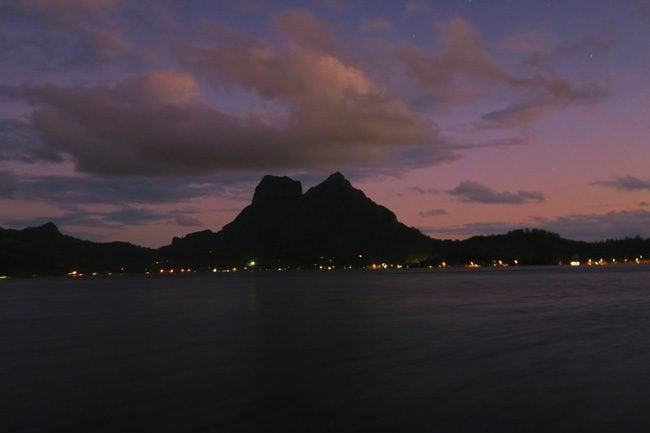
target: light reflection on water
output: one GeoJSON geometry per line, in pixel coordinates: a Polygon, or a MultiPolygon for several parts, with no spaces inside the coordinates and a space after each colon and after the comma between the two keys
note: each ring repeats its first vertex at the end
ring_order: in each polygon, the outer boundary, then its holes
{"type": "Polygon", "coordinates": [[[646,431],[650,422],[650,268],[642,266],[589,269],[547,268],[429,272],[374,273],[362,272],[248,274],[168,278],[144,277],[98,279],[3,281],[0,285],[0,382],[2,386],[0,432],[118,432],[139,431],[200,432],[204,431],[411,432],[646,431]]]}

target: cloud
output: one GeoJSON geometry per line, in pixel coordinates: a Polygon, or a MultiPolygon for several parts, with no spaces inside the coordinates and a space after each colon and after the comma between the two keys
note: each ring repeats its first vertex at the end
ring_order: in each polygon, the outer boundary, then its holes
{"type": "Polygon", "coordinates": [[[608,52],[617,44],[617,38],[610,34],[611,28],[604,28],[596,33],[585,34],[573,39],[559,38],[553,35],[535,30],[530,30],[506,37],[501,44],[504,49],[523,56],[522,64],[536,70],[547,69],[564,58],[569,58],[577,56],[591,56],[608,52]]]}
{"type": "Polygon", "coordinates": [[[437,227],[419,227],[423,231],[431,236],[444,237],[448,235],[466,237],[477,235],[503,234],[516,229],[530,227],[542,229],[560,234],[564,238],[587,241],[595,241],[618,238],[640,236],[644,238],[650,238],[650,211],[639,209],[640,210],[616,211],[603,214],[576,214],[551,218],[533,218],[532,220],[520,222],[479,222],[441,228],[437,227]]]}
{"type": "Polygon", "coordinates": [[[50,175],[46,176],[20,175],[7,171],[0,171],[0,178],[4,193],[0,196],[59,204],[73,203],[78,204],[120,204],[124,203],[155,204],[169,203],[198,198],[218,197],[230,200],[243,201],[249,200],[252,189],[259,176],[252,174],[248,176],[225,176],[201,178],[156,178],[137,176],[127,178],[121,177],[69,176],[50,175]]]}
{"type": "Polygon", "coordinates": [[[423,226],[417,227],[423,232],[431,236],[442,238],[450,236],[457,237],[468,237],[478,235],[484,235],[503,234],[526,226],[522,224],[499,222],[479,222],[477,223],[470,223],[461,225],[444,227],[432,226],[423,226]]]}
{"type": "Polygon", "coordinates": [[[155,27],[160,32],[163,22],[164,8],[161,2],[146,0],[139,2],[127,2],[123,0],[17,0],[0,4],[0,47],[11,60],[10,68],[20,65],[24,69],[47,71],[68,72],[73,68],[99,68],[120,63],[132,68],[137,64],[142,64],[151,59],[155,50],[151,43],[143,50],[141,34],[155,27]]]}
{"type": "Polygon", "coordinates": [[[528,30],[505,37],[502,41],[500,45],[507,50],[516,53],[529,55],[535,53],[545,52],[550,50],[552,46],[556,44],[556,38],[551,34],[534,29],[535,30],[528,30]]]}
{"type": "Polygon", "coordinates": [[[104,15],[115,12],[119,7],[122,2],[121,0],[13,0],[6,5],[2,6],[6,13],[23,14],[24,17],[39,17],[64,25],[74,25],[91,15],[103,14],[104,15]]]}
{"type": "Polygon", "coordinates": [[[13,198],[14,194],[15,194],[16,184],[15,180],[13,176],[10,172],[0,171],[0,198],[13,198]]]}
{"type": "Polygon", "coordinates": [[[404,8],[404,14],[407,15],[417,14],[420,15],[422,14],[427,15],[431,15],[435,12],[429,5],[422,1],[406,1],[404,8]]]}
{"type": "Polygon", "coordinates": [[[448,214],[447,210],[434,208],[426,211],[419,212],[418,215],[421,217],[434,217],[438,216],[447,215],[448,214]]]}
{"type": "Polygon", "coordinates": [[[600,181],[592,182],[591,185],[595,185],[608,187],[616,189],[622,191],[637,191],[650,190],[650,181],[643,180],[633,176],[620,176],[610,180],[604,181],[600,181]]]}
{"type": "Polygon", "coordinates": [[[457,90],[458,82],[457,77],[461,76],[478,82],[489,83],[507,82],[511,77],[508,71],[497,62],[490,54],[475,28],[467,21],[457,18],[441,24],[441,35],[446,48],[442,54],[427,53],[410,44],[402,44],[396,49],[396,54],[405,67],[408,75],[424,88],[449,99],[457,90]]]}
{"type": "Polygon", "coordinates": [[[291,40],[298,41],[323,53],[340,54],[341,50],[338,44],[334,39],[330,32],[329,28],[322,22],[314,17],[310,12],[295,9],[285,11],[279,14],[276,18],[276,23],[279,31],[291,40]]]}
{"type": "Polygon", "coordinates": [[[640,209],[639,210],[619,211],[610,212],[605,214],[579,214],[560,217],[552,219],[537,219],[542,228],[559,233],[566,237],[584,240],[600,240],[610,238],[632,237],[638,235],[645,238],[650,238],[650,212],[646,210],[640,209]]]}
{"type": "Polygon", "coordinates": [[[175,219],[176,224],[177,224],[184,227],[203,227],[204,225],[201,221],[195,218],[185,215],[178,215],[175,219]]]}
{"type": "Polygon", "coordinates": [[[125,206],[120,209],[102,214],[87,213],[108,224],[125,225],[129,226],[136,225],[148,224],[153,222],[166,220],[170,216],[168,212],[164,212],[154,211],[147,209],[130,206],[125,206]]]}
{"type": "Polygon", "coordinates": [[[359,71],[332,57],[295,47],[287,61],[264,60],[254,48],[249,53],[246,49],[223,53],[205,53],[201,60],[225,73],[224,79],[232,80],[286,107],[287,114],[280,119],[268,119],[266,113],[240,116],[223,111],[201,102],[199,84],[189,75],[173,71],[161,71],[137,78],[125,80],[112,87],[100,85],[95,87],[23,86],[20,91],[33,107],[32,124],[49,153],[30,155],[54,160],[69,154],[80,172],[110,175],[151,175],[166,176],[209,173],[227,170],[274,170],[340,166],[349,163],[373,165],[391,163],[395,155],[417,146],[425,151],[432,162],[445,159],[447,152],[435,148],[440,141],[435,126],[428,120],[409,111],[404,104],[384,94],[359,71]]]}
{"type": "Polygon", "coordinates": [[[600,54],[609,51],[617,42],[615,38],[603,32],[604,33],[591,34],[585,35],[575,40],[566,42],[557,46],[555,52],[561,55],[572,55],[588,53],[589,54],[600,54]]]}
{"type": "Polygon", "coordinates": [[[9,119],[0,119],[0,161],[5,160],[16,160],[29,161],[31,153],[36,151],[38,140],[37,134],[29,123],[21,120],[9,119]]]}
{"type": "Polygon", "coordinates": [[[278,15],[276,25],[285,37],[275,45],[234,32],[212,44],[203,45],[185,40],[175,44],[175,54],[185,70],[160,70],[108,84],[73,86],[26,84],[13,90],[32,106],[31,126],[40,138],[41,146],[30,154],[30,158],[55,161],[71,157],[79,172],[111,176],[124,175],[178,176],[233,171],[270,171],[344,168],[348,165],[378,167],[432,164],[457,157],[448,149],[443,149],[438,129],[428,116],[419,114],[368,75],[360,66],[343,55],[326,26],[307,12],[292,10],[278,15]],[[228,94],[245,95],[250,103],[246,108],[229,106],[228,94]]]}
{"type": "Polygon", "coordinates": [[[187,209],[181,210],[160,211],[131,205],[121,206],[105,211],[89,211],[82,206],[73,205],[61,207],[61,212],[55,215],[47,215],[34,218],[18,218],[2,221],[8,226],[21,228],[41,225],[50,221],[61,227],[79,227],[111,229],[120,229],[127,227],[139,226],[153,224],[171,224],[183,227],[198,227],[203,225],[199,220],[188,215],[192,211],[187,209]]]}
{"type": "Polygon", "coordinates": [[[498,192],[488,187],[472,181],[463,181],[456,187],[448,191],[448,194],[457,197],[460,201],[468,203],[501,204],[518,205],[530,203],[541,203],[545,201],[544,195],[540,192],[536,192],[518,191],[514,193],[508,191],[498,192]]]}
{"type": "Polygon", "coordinates": [[[385,19],[381,18],[365,18],[360,21],[359,26],[360,29],[365,32],[383,32],[393,30],[394,28],[393,24],[389,21],[385,19]]]}
{"type": "Polygon", "coordinates": [[[432,188],[423,188],[418,186],[415,186],[408,188],[408,190],[416,193],[422,195],[436,195],[440,193],[440,191],[436,189],[432,188]]]}
{"type": "Polygon", "coordinates": [[[578,105],[589,105],[604,101],[609,94],[608,88],[599,84],[591,83],[587,85],[577,86],[565,80],[558,78],[548,78],[541,75],[537,75],[531,78],[510,80],[510,85],[523,91],[525,95],[523,99],[504,108],[487,113],[483,117],[487,128],[505,128],[518,127],[537,119],[551,111],[578,105]]]}
{"type": "Polygon", "coordinates": [[[476,149],[485,148],[504,147],[519,146],[528,144],[535,138],[536,134],[534,131],[529,128],[522,128],[521,133],[517,136],[507,136],[489,139],[485,139],[473,141],[454,143],[453,148],[458,150],[465,149],[476,149]]]}
{"type": "MultiPolygon", "coordinates": [[[[402,44],[396,50],[396,56],[402,63],[408,76],[420,86],[421,91],[438,105],[462,105],[474,100],[485,98],[497,91],[512,100],[506,107],[483,114],[483,128],[518,128],[539,118],[554,110],[565,108],[570,106],[594,104],[603,101],[609,94],[608,84],[594,83],[577,84],[551,73],[538,72],[531,76],[519,76],[491,54],[476,28],[463,19],[455,18],[441,24],[440,31],[444,46],[443,52],[425,52],[411,44],[402,44]]],[[[575,44],[563,47],[564,51],[569,52],[584,48],[605,49],[607,42],[596,38],[578,40],[575,44]]],[[[542,36],[536,35],[522,41],[510,40],[504,43],[518,52],[541,43],[542,36]]]]}

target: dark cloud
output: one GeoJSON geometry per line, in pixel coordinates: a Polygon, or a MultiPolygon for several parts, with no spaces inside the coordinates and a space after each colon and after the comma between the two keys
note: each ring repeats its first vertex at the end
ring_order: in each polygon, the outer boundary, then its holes
{"type": "Polygon", "coordinates": [[[563,79],[546,77],[538,75],[528,79],[514,79],[510,81],[511,86],[522,89],[525,95],[523,99],[503,109],[493,111],[484,115],[485,126],[493,128],[504,128],[519,127],[541,117],[551,111],[572,106],[596,104],[605,100],[609,94],[608,87],[598,84],[591,83],[587,85],[577,86],[563,79]]]}
{"type": "Polygon", "coordinates": [[[623,191],[635,191],[650,190],[650,181],[643,180],[633,176],[620,176],[610,180],[604,181],[600,181],[592,182],[591,185],[595,185],[604,186],[612,188],[623,191]]]}
{"type": "Polygon", "coordinates": [[[452,153],[439,147],[441,140],[436,126],[427,117],[416,114],[358,68],[339,55],[326,27],[307,12],[289,11],[278,17],[279,24],[289,39],[281,49],[243,35],[233,35],[214,45],[204,46],[188,42],[178,45],[177,54],[183,64],[218,89],[240,90],[258,96],[268,109],[245,114],[230,112],[204,102],[203,92],[193,75],[176,71],[160,71],[108,85],[68,87],[49,85],[24,85],[17,90],[33,107],[32,125],[41,138],[45,152],[32,152],[31,157],[51,160],[71,156],[80,172],[110,175],[145,175],[168,176],[235,170],[278,170],[336,168],[350,164],[365,166],[428,164],[449,160],[452,153]]]}
{"type": "Polygon", "coordinates": [[[417,214],[421,217],[434,217],[438,216],[447,215],[448,213],[446,210],[442,209],[441,209],[436,208],[425,211],[420,212],[417,214]]]}
{"type": "Polygon", "coordinates": [[[171,179],[136,176],[128,178],[107,178],[87,176],[48,176],[18,175],[8,171],[0,172],[0,177],[6,195],[11,194],[11,198],[42,201],[57,204],[112,204],[131,203],[150,204],[169,203],[198,198],[218,197],[234,200],[249,200],[254,186],[260,176],[252,175],[243,177],[179,178],[171,179]]]}
{"type": "Polygon", "coordinates": [[[609,52],[619,42],[619,38],[615,36],[611,21],[604,21],[598,31],[581,35],[571,38],[559,38],[554,35],[534,30],[529,30],[506,37],[502,43],[503,48],[511,52],[524,56],[522,60],[523,65],[538,71],[546,69],[550,71],[560,61],[577,57],[589,58],[609,52]]]}
{"type": "Polygon", "coordinates": [[[566,237],[575,239],[586,240],[599,240],[613,238],[632,237],[638,235],[646,238],[650,238],[650,212],[646,210],[640,209],[639,210],[621,211],[616,211],[603,214],[581,214],[573,215],[551,219],[537,219],[542,228],[559,233],[566,237]]]}
{"type": "Polygon", "coordinates": [[[489,139],[482,138],[484,139],[474,141],[454,143],[453,145],[453,149],[458,150],[503,147],[519,146],[529,144],[535,138],[536,133],[529,128],[522,128],[521,134],[514,136],[506,136],[489,139]]]}
{"type": "MultiPolygon", "coordinates": [[[[421,88],[435,104],[464,104],[475,99],[483,98],[495,89],[513,93],[513,102],[504,108],[487,113],[483,117],[485,127],[504,128],[520,127],[554,110],[576,105],[592,104],[600,102],[608,96],[608,86],[598,83],[576,84],[550,73],[543,75],[539,72],[531,77],[520,77],[492,56],[476,29],[469,23],[461,19],[453,19],[441,25],[441,34],[446,47],[443,53],[427,53],[412,45],[403,44],[395,51],[404,66],[408,75],[419,84],[421,88]]],[[[582,49],[586,47],[605,49],[608,42],[594,37],[578,41],[574,45],[564,47],[565,51],[582,49]]]]}
{"type": "Polygon", "coordinates": [[[176,224],[180,226],[187,227],[203,227],[204,225],[201,221],[193,217],[191,217],[187,215],[178,215],[175,219],[176,224]]]}
{"type": "Polygon", "coordinates": [[[650,239],[650,211],[640,209],[638,210],[609,212],[605,214],[579,214],[550,218],[535,218],[531,221],[519,223],[503,222],[481,222],[441,228],[437,227],[420,227],[420,229],[431,236],[443,238],[450,235],[464,237],[478,235],[501,234],[517,229],[528,227],[538,228],[558,233],[565,238],[579,240],[590,241],[639,236],[650,239]]]}
{"type": "Polygon", "coordinates": [[[611,35],[601,31],[601,33],[585,35],[575,40],[566,42],[560,45],[556,49],[556,53],[563,55],[590,54],[601,54],[610,50],[618,41],[611,35]]]}
{"type": "Polygon", "coordinates": [[[432,188],[424,188],[417,186],[412,187],[408,188],[409,191],[414,192],[421,195],[436,195],[440,193],[440,190],[432,188]]]}
{"type": "Polygon", "coordinates": [[[540,192],[536,192],[518,191],[514,193],[508,191],[498,192],[488,187],[472,181],[463,181],[456,187],[448,191],[448,194],[457,197],[460,201],[470,203],[499,204],[503,204],[518,205],[530,203],[541,203],[545,201],[544,195],[540,192]]]}
{"type": "Polygon", "coordinates": [[[61,227],[87,227],[118,230],[127,227],[139,226],[153,224],[171,224],[183,227],[189,227],[204,226],[201,222],[188,214],[194,211],[186,209],[166,211],[164,212],[130,205],[103,212],[97,211],[88,211],[81,207],[73,205],[61,207],[61,213],[33,218],[17,218],[4,221],[7,226],[21,228],[41,225],[50,221],[61,227]]]}
{"type": "Polygon", "coordinates": [[[95,215],[106,223],[111,224],[131,226],[136,225],[148,224],[154,222],[164,221],[170,218],[170,212],[162,212],[129,206],[125,206],[118,210],[95,215]]]}
{"type": "Polygon", "coordinates": [[[16,182],[14,176],[9,172],[4,171],[0,171],[0,198],[13,198],[16,188],[16,182]]]}
{"type": "Polygon", "coordinates": [[[419,227],[420,230],[429,235],[434,237],[443,238],[451,236],[454,237],[461,237],[463,238],[478,235],[486,235],[501,234],[524,227],[525,225],[520,224],[497,222],[482,222],[480,223],[471,223],[462,225],[445,227],[427,226],[419,227]]]}
{"type": "Polygon", "coordinates": [[[27,161],[31,160],[31,155],[38,150],[39,139],[37,134],[29,123],[21,120],[9,119],[0,119],[0,161],[5,160],[16,160],[27,161]]]}

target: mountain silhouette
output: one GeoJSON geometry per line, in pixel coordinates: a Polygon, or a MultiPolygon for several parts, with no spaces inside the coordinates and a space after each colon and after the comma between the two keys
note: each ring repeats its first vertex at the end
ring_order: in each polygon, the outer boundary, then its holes
{"type": "Polygon", "coordinates": [[[171,244],[156,250],[137,246],[124,242],[97,243],[78,239],[62,234],[53,223],[17,230],[0,228],[0,276],[23,276],[64,275],[74,270],[84,273],[122,273],[157,272],[161,268],[189,268],[197,270],[232,267],[263,269],[311,269],[323,267],[363,267],[384,262],[412,266],[463,265],[472,262],[483,265],[492,265],[500,262],[525,265],[543,265],[592,260],[644,262],[650,257],[650,240],[639,237],[595,242],[584,242],[565,239],[554,233],[533,229],[520,229],[502,235],[476,236],[460,241],[432,239],[398,221],[394,213],[369,199],[361,190],[354,188],[341,173],[337,172],[318,185],[303,193],[301,183],[288,177],[264,176],[256,188],[250,205],[244,208],[237,217],[218,232],[204,230],[173,239],[171,244]]]}
{"type": "Polygon", "coordinates": [[[50,222],[38,227],[30,227],[22,230],[0,229],[0,275],[23,276],[64,275],[74,270],[93,272],[110,273],[143,272],[149,267],[153,254],[153,250],[123,242],[97,243],[78,239],[61,234],[57,227],[50,222]]]}
{"type": "Polygon", "coordinates": [[[399,222],[394,213],[372,201],[360,190],[353,187],[341,173],[337,172],[328,177],[325,181],[302,194],[302,184],[287,177],[265,176],[256,188],[252,202],[230,223],[217,233],[209,231],[194,233],[181,238],[175,238],[170,246],[163,249],[164,255],[176,261],[198,261],[205,265],[210,262],[240,265],[253,260],[258,266],[271,268],[287,266],[300,267],[312,267],[317,264],[346,265],[384,261],[417,262],[428,256],[438,242],[399,222]]]}

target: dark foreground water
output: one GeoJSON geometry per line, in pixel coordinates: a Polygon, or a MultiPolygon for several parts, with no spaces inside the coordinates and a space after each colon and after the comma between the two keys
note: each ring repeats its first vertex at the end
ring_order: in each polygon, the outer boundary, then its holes
{"type": "Polygon", "coordinates": [[[464,432],[644,432],[650,430],[650,266],[593,269],[552,268],[387,274],[354,272],[227,275],[168,278],[155,277],[11,281],[0,282],[0,431],[7,432],[464,432]]]}

